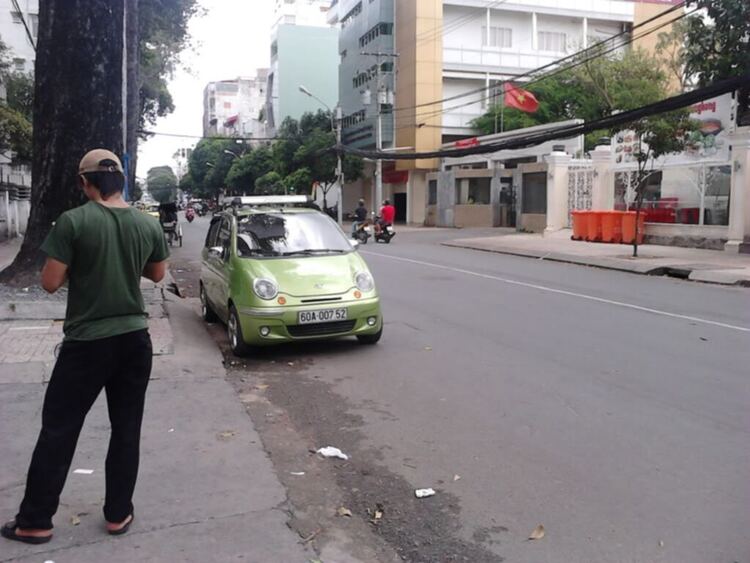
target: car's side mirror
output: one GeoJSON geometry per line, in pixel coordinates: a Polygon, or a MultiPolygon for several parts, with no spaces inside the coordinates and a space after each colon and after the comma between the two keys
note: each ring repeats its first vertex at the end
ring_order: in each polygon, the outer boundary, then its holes
{"type": "Polygon", "coordinates": [[[351,239],[349,241],[354,248],[357,249],[360,245],[360,244],[359,240],[351,239]]]}

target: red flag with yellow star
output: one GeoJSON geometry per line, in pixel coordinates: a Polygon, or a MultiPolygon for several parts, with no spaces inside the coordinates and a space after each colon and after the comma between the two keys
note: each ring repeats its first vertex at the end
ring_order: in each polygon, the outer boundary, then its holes
{"type": "Polygon", "coordinates": [[[504,104],[509,107],[512,107],[524,112],[531,113],[536,112],[540,104],[532,93],[517,87],[507,82],[504,85],[504,104]]]}

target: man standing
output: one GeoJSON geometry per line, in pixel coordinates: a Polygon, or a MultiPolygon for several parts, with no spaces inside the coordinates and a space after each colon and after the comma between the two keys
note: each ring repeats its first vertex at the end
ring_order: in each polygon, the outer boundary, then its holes
{"type": "Polygon", "coordinates": [[[138,471],[140,437],[145,395],[152,365],[152,349],[140,283],[141,275],[158,282],[165,276],[168,251],[160,225],[156,219],[131,207],[123,200],[124,174],[119,158],[109,150],[97,149],[86,154],[79,164],[78,181],[89,202],[60,216],[42,246],[47,258],[42,273],[42,287],[52,294],[68,280],[69,288],[63,342],[45,396],[42,414],[42,427],[30,464],[24,497],[15,520],[4,525],[0,531],[4,538],[35,544],[47,543],[52,537],[52,523],[85,417],[103,388],[106,394],[112,433],[106,460],[106,493],[104,511],[107,532],[116,535],[126,533],[134,517],[132,498],[138,471]]]}

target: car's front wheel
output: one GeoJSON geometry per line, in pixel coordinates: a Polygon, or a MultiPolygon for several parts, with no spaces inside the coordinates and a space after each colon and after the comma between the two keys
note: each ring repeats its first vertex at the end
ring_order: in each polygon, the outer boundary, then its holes
{"type": "Polygon", "coordinates": [[[249,356],[253,348],[245,343],[242,331],[239,315],[234,305],[231,304],[227,324],[227,331],[230,344],[232,351],[236,356],[240,357],[249,356]]]}
{"type": "Polygon", "coordinates": [[[373,345],[378,343],[382,336],[383,330],[382,325],[381,328],[378,332],[373,334],[369,334],[357,335],[357,338],[360,344],[369,345],[373,345]]]}
{"type": "Polygon", "coordinates": [[[201,315],[204,321],[211,323],[216,322],[218,319],[209,302],[207,296],[204,286],[201,283],[200,288],[200,293],[201,315]]]}

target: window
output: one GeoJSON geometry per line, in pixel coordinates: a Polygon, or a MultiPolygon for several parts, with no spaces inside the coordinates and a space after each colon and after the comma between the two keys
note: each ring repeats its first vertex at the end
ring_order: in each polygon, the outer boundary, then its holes
{"type": "Polygon", "coordinates": [[[490,204],[490,192],[491,178],[486,177],[484,178],[470,178],[469,182],[468,199],[467,203],[474,204],[486,205],[490,204]]]}
{"type": "Polygon", "coordinates": [[[33,37],[38,37],[38,15],[36,14],[30,14],[31,29],[33,37]]]}
{"type": "Polygon", "coordinates": [[[205,242],[205,247],[210,248],[216,246],[216,238],[219,228],[221,224],[221,218],[217,217],[217,218],[212,219],[211,225],[208,231],[207,236],[205,242]]]}
{"type": "Polygon", "coordinates": [[[556,32],[538,31],[538,49],[542,51],[563,52],[567,52],[567,35],[562,32],[556,32]]]}
{"type": "Polygon", "coordinates": [[[378,37],[382,35],[393,35],[393,23],[382,22],[377,24],[366,33],[360,37],[359,42],[360,47],[363,47],[373,41],[378,37]]]}
{"type": "Polygon", "coordinates": [[[546,214],[547,208],[547,172],[523,173],[522,180],[522,214],[546,214]]]}
{"type": "Polygon", "coordinates": [[[340,59],[342,63],[345,59],[346,59],[348,52],[345,48],[340,54],[340,59]]]}
{"type": "Polygon", "coordinates": [[[429,180],[428,185],[428,205],[437,205],[437,180],[429,180]]]}
{"type": "Polygon", "coordinates": [[[216,246],[221,246],[224,250],[223,257],[226,258],[228,257],[228,252],[230,247],[231,233],[231,225],[228,219],[224,218],[221,222],[216,239],[216,246]]]}
{"type": "Polygon", "coordinates": [[[487,32],[488,28],[485,26],[482,27],[482,41],[484,46],[503,48],[512,48],[512,29],[493,26],[489,27],[489,37],[487,32]]]}
{"type": "Polygon", "coordinates": [[[242,257],[276,257],[293,254],[300,256],[309,256],[345,253],[351,251],[352,247],[335,222],[321,213],[286,214],[282,213],[256,213],[240,219],[237,226],[238,254],[242,257]]]}
{"type": "Polygon", "coordinates": [[[19,24],[23,23],[22,14],[19,12],[15,11],[11,11],[12,21],[14,23],[19,24]]]}
{"type": "Polygon", "coordinates": [[[25,71],[25,59],[21,58],[14,58],[13,61],[15,70],[21,72],[25,71]]]}

